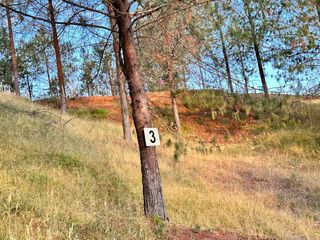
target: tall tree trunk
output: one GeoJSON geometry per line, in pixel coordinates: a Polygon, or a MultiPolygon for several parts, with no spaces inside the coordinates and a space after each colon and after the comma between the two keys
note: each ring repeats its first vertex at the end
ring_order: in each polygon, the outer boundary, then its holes
{"type": "MultiPolygon", "coordinates": [[[[10,42],[10,46],[12,61],[13,79],[15,91],[16,95],[20,96],[19,76],[18,69],[16,53],[14,41],[14,36],[12,26],[10,9],[6,8],[6,12],[8,28],[9,32],[10,42]]],[[[10,1],[6,0],[5,3],[8,7],[9,6],[9,2],[10,1]]]]}
{"type": "Polygon", "coordinates": [[[49,92],[50,96],[53,96],[54,94],[53,89],[52,82],[50,74],[50,71],[48,58],[45,49],[44,51],[44,55],[45,61],[46,71],[48,80],[49,92]]]}
{"type": "Polygon", "coordinates": [[[222,45],[222,51],[223,53],[226,70],[228,81],[229,92],[232,94],[234,93],[232,82],[231,72],[230,70],[229,59],[226,46],[221,24],[220,19],[219,11],[218,6],[218,1],[216,1],[215,4],[215,12],[217,20],[216,21],[216,25],[218,29],[221,43],[222,45]]]}
{"type": "Polygon", "coordinates": [[[58,75],[59,87],[60,105],[60,109],[62,114],[67,114],[67,110],[66,95],[64,77],[62,65],[60,50],[59,41],[57,32],[56,28],[54,10],[52,2],[52,0],[48,0],[48,10],[50,15],[50,19],[51,23],[53,40],[54,47],[56,58],[57,67],[58,75]]]}
{"type": "Polygon", "coordinates": [[[148,107],[148,103],[141,79],[138,66],[137,55],[134,42],[133,32],[131,24],[131,16],[128,11],[130,5],[128,0],[115,0],[112,2],[115,10],[117,23],[119,28],[119,37],[123,52],[124,58],[124,70],[128,82],[132,104],[133,118],[137,135],[140,153],[144,204],[144,211],[145,215],[150,216],[156,215],[163,219],[167,219],[164,204],[161,180],[158,163],[156,149],[155,147],[146,147],[144,139],[143,128],[152,126],[152,119],[148,107]]]}
{"type": "Polygon", "coordinates": [[[262,60],[260,53],[260,48],[257,37],[254,20],[253,20],[251,12],[251,8],[250,8],[248,0],[242,0],[244,1],[244,5],[246,10],[250,26],[251,35],[254,46],[254,50],[255,52],[256,58],[258,65],[259,72],[262,85],[265,97],[265,98],[270,99],[267,85],[264,70],[262,60]]]}
{"type": "MultiPolygon", "coordinates": [[[[125,140],[131,141],[132,139],[130,124],[129,113],[128,103],[127,96],[125,88],[125,77],[122,70],[121,66],[120,57],[120,49],[119,38],[118,34],[114,31],[113,33],[112,31],[113,41],[113,46],[115,58],[117,75],[117,79],[120,101],[121,111],[122,121],[123,135],[125,140]]],[[[112,4],[108,1],[106,4],[108,8],[108,11],[111,16],[109,19],[111,24],[112,29],[115,30],[117,29],[117,25],[113,8],[112,4]]]]}

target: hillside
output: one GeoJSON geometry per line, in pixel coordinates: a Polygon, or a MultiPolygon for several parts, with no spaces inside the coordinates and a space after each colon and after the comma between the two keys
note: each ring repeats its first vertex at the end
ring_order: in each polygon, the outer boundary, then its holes
{"type": "MultiPolygon", "coordinates": [[[[213,138],[220,143],[224,143],[226,134],[231,134],[233,139],[228,139],[228,142],[232,141],[237,142],[248,137],[249,133],[249,125],[253,123],[252,119],[245,119],[241,121],[237,121],[233,118],[229,116],[220,117],[215,121],[211,121],[211,111],[208,109],[188,109],[184,104],[180,98],[178,98],[178,107],[183,129],[183,135],[190,140],[197,141],[211,142],[213,138]]],[[[119,97],[107,96],[95,96],[91,97],[69,98],[68,105],[72,110],[70,111],[77,114],[77,110],[81,111],[83,109],[104,109],[108,111],[106,118],[111,121],[121,123],[119,103],[119,97]]],[[[148,94],[149,103],[154,122],[162,131],[168,132],[172,131],[171,126],[173,122],[173,117],[171,111],[171,102],[169,92],[153,92],[148,94]]],[[[47,104],[51,107],[57,108],[55,99],[52,101],[44,100],[40,101],[47,104]]]]}
{"type": "MultiPolygon", "coordinates": [[[[319,181],[320,159],[320,133],[317,119],[313,119],[314,124],[312,128],[298,127],[262,133],[253,140],[221,146],[214,145],[210,151],[199,151],[200,147],[197,142],[188,142],[178,159],[173,157],[178,143],[171,135],[163,135],[162,144],[158,149],[166,205],[170,221],[168,226],[157,219],[150,222],[143,217],[140,166],[136,144],[129,145],[122,140],[120,125],[114,121],[68,117],[61,117],[58,112],[10,95],[0,95],[0,187],[1,209],[0,230],[0,239],[248,239],[320,239],[320,185],[319,181]]],[[[314,104],[313,111],[319,111],[319,105],[314,104]]]]}

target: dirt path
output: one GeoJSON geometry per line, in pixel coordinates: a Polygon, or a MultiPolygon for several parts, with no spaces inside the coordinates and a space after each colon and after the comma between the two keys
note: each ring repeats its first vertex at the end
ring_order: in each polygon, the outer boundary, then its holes
{"type": "Polygon", "coordinates": [[[166,239],[175,240],[274,240],[272,239],[263,238],[257,237],[245,237],[241,236],[238,234],[230,232],[215,232],[196,230],[184,228],[179,228],[172,226],[171,226],[167,232],[166,235],[166,239]]]}

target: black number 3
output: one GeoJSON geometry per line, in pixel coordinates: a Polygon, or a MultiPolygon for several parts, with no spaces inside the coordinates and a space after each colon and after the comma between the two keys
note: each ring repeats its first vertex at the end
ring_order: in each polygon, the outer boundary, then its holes
{"type": "Polygon", "coordinates": [[[153,143],[157,142],[156,141],[155,133],[151,130],[150,129],[149,133],[151,136],[150,142],[153,143]]]}

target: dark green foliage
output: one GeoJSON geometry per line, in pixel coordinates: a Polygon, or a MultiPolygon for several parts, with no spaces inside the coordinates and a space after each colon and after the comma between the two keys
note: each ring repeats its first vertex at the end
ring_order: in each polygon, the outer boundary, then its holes
{"type": "Polygon", "coordinates": [[[9,36],[6,30],[6,28],[1,26],[0,29],[0,82],[6,84],[11,85],[9,86],[13,87],[12,80],[12,67],[11,56],[9,46],[9,36]]]}

